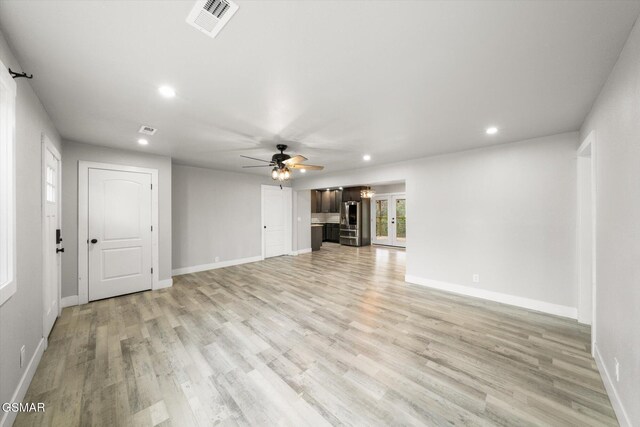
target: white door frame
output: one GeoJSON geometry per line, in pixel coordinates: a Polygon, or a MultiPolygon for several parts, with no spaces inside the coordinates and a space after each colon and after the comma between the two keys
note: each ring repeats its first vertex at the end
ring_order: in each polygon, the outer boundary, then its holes
{"type": "MultiPolygon", "coordinates": [[[[292,233],[293,192],[291,187],[282,187],[282,190],[290,196],[284,198],[288,206],[285,206],[285,224],[287,224],[286,231],[285,242],[287,242],[285,249],[286,254],[293,255],[292,249],[293,231],[292,233]]],[[[265,207],[264,198],[264,194],[265,188],[279,187],[280,186],[268,185],[263,184],[261,187],[261,257],[264,261],[266,252],[265,243],[266,245],[265,236],[265,218],[264,211],[265,207]]]]}
{"type": "MultiPolygon", "coordinates": [[[[396,192],[392,193],[385,193],[375,194],[371,200],[370,207],[371,212],[370,216],[371,226],[371,243],[384,246],[400,247],[400,249],[405,246],[398,246],[392,244],[396,239],[396,227],[394,227],[393,234],[393,240],[392,238],[390,228],[388,231],[388,239],[389,243],[386,244],[382,243],[374,243],[376,230],[375,226],[376,214],[376,209],[375,198],[389,198],[389,204],[388,209],[391,209],[391,201],[393,197],[397,198],[406,199],[406,192],[396,192]]],[[[397,219],[396,217],[395,225],[397,225],[397,219]]],[[[393,206],[394,212],[395,214],[395,206],[393,206]]],[[[406,247],[406,237],[405,239],[405,245],[406,247]]]]}
{"type": "MultiPolygon", "coordinates": [[[[590,289],[591,295],[591,348],[592,355],[594,355],[596,340],[596,309],[597,295],[596,291],[597,287],[596,264],[596,223],[597,219],[596,212],[596,154],[595,131],[591,131],[581,144],[577,151],[578,162],[582,158],[590,158],[590,171],[591,199],[590,203],[591,215],[591,283],[584,283],[583,279],[580,274],[582,265],[581,254],[582,237],[580,231],[581,211],[583,207],[580,196],[583,183],[581,177],[580,167],[578,167],[578,225],[577,229],[578,267],[578,288],[579,292],[585,292],[585,290],[590,289]]],[[[580,305],[581,298],[577,298],[580,305]]]]}
{"type": "Polygon", "coordinates": [[[89,207],[88,195],[89,169],[100,169],[129,172],[147,173],[151,175],[152,189],[151,200],[152,230],[151,234],[152,244],[152,290],[161,288],[159,280],[158,216],[158,170],[154,169],[87,161],[79,161],[78,166],[78,294],[79,304],[88,304],[89,292],[89,253],[88,249],[89,207]]]}
{"type": "MultiPolygon", "coordinates": [[[[61,229],[62,220],[61,215],[62,211],[61,186],[62,182],[61,178],[62,174],[62,157],[60,153],[50,140],[45,133],[41,133],[41,213],[42,235],[42,254],[43,266],[46,256],[46,251],[51,249],[46,247],[47,237],[45,234],[46,229],[45,225],[46,217],[46,165],[46,155],[48,149],[58,160],[58,164],[56,182],[57,222],[58,220],[57,229],[61,229]]],[[[61,315],[62,308],[61,303],[61,263],[58,269],[57,291],[58,317],[61,315]]],[[[43,287],[47,285],[47,272],[43,268],[43,287]]],[[[46,328],[45,319],[43,315],[43,332],[46,328]]],[[[43,290],[43,295],[47,294],[43,290]]]]}

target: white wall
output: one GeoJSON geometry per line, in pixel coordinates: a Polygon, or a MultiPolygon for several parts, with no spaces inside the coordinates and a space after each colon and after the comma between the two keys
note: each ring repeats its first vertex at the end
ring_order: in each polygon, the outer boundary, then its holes
{"type": "MultiPolygon", "coordinates": [[[[9,402],[26,370],[26,364],[21,368],[19,362],[20,347],[25,344],[27,362],[33,357],[43,335],[42,302],[42,285],[43,263],[41,253],[42,249],[41,204],[41,132],[45,133],[57,148],[61,148],[59,135],[27,79],[17,79],[16,120],[16,192],[17,212],[16,225],[17,255],[17,292],[0,307],[0,402],[9,402]]],[[[15,70],[22,70],[1,33],[0,35],[0,59],[6,66],[15,70]]]]}
{"type": "Polygon", "coordinates": [[[414,171],[407,185],[407,201],[408,258],[407,274],[420,278],[439,281],[576,308],[575,258],[576,244],[576,156],[577,134],[570,133],[551,137],[429,159],[414,171]],[[480,274],[480,283],[472,283],[473,274],[480,274]]]}
{"type": "Polygon", "coordinates": [[[172,185],[173,197],[173,270],[215,264],[218,256],[220,263],[242,260],[261,256],[261,184],[274,185],[269,176],[228,172],[175,164],[173,168],[173,181],[172,185]]]}
{"type": "Polygon", "coordinates": [[[625,411],[628,423],[640,426],[640,25],[636,23],[616,64],[591,111],[581,129],[581,140],[591,132],[595,132],[596,180],[596,278],[597,286],[596,309],[596,347],[606,370],[613,379],[607,385],[616,391],[609,394],[621,424],[625,425],[625,411]],[[616,381],[614,376],[615,368],[614,357],[620,362],[620,382],[616,381]]]}
{"type": "Polygon", "coordinates": [[[387,184],[381,185],[377,185],[371,186],[372,190],[377,194],[403,193],[406,191],[406,185],[403,181],[402,183],[387,184]]]}
{"type": "Polygon", "coordinates": [[[464,286],[477,290],[542,302],[541,308],[574,316],[577,299],[575,274],[576,236],[576,151],[578,139],[575,132],[488,148],[295,180],[295,189],[356,185],[379,182],[406,181],[408,246],[406,275],[423,282],[435,281],[464,286]],[[472,274],[480,274],[480,283],[472,283],[472,274]]]}
{"type": "Polygon", "coordinates": [[[64,141],[63,145],[62,176],[63,195],[62,202],[63,237],[65,242],[65,253],[62,259],[62,297],[78,295],[78,249],[77,245],[78,233],[78,161],[89,161],[158,169],[159,191],[158,195],[159,209],[158,241],[159,259],[159,280],[166,280],[171,278],[171,249],[172,245],[171,236],[171,215],[172,203],[171,196],[172,166],[170,157],[154,155],[141,152],[107,148],[99,146],[74,142],[64,141]]]}
{"type": "Polygon", "coordinates": [[[311,193],[307,190],[303,190],[301,191],[294,191],[294,198],[296,201],[294,208],[294,220],[295,236],[293,248],[294,251],[305,251],[311,249],[311,193]]]}

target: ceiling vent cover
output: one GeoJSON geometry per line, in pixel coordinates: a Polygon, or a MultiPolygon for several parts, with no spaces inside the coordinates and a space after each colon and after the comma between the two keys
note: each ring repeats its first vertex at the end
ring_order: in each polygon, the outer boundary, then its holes
{"type": "Polygon", "coordinates": [[[187,23],[204,33],[212,38],[216,36],[238,9],[238,5],[230,0],[198,0],[186,19],[187,23]]]}
{"type": "Polygon", "coordinates": [[[150,126],[149,126],[144,125],[140,127],[139,132],[139,133],[149,135],[154,135],[157,131],[157,129],[150,126]]]}

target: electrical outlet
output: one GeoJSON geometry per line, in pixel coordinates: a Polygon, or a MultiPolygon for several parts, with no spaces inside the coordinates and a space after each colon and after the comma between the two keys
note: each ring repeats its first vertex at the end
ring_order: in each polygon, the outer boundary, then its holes
{"type": "Polygon", "coordinates": [[[620,378],[620,366],[618,361],[617,358],[614,358],[615,366],[615,371],[616,381],[619,382],[620,378]]]}
{"type": "Polygon", "coordinates": [[[473,274],[472,279],[473,283],[479,283],[480,281],[479,274],[473,274]]]}
{"type": "Polygon", "coordinates": [[[26,349],[25,345],[23,345],[20,350],[20,367],[21,369],[24,365],[26,357],[26,349]]]}
{"type": "Polygon", "coordinates": [[[216,263],[219,262],[220,258],[221,257],[217,256],[216,255],[215,260],[216,263]]]}

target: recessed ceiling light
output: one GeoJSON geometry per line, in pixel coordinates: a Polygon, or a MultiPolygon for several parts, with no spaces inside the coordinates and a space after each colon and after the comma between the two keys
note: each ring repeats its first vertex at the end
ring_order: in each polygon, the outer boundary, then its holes
{"type": "Polygon", "coordinates": [[[330,191],[329,187],[328,189],[327,187],[326,191],[330,191]]]}
{"type": "Polygon", "coordinates": [[[302,173],[306,173],[306,169],[300,169],[301,174],[302,173]]]}
{"type": "Polygon", "coordinates": [[[487,127],[486,132],[487,134],[492,135],[496,134],[498,132],[498,128],[493,126],[488,128],[487,127]]]}
{"type": "Polygon", "coordinates": [[[176,93],[174,89],[172,87],[164,85],[159,87],[158,90],[161,95],[166,98],[171,98],[175,97],[176,93]]]}
{"type": "Polygon", "coordinates": [[[339,187],[340,190],[343,190],[343,187],[339,187]]]}
{"type": "Polygon", "coordinates": [[[148,145],[148,140],[144,139],[140,138],[142,139],[138,139],[138,143],[141,145],[148,145]]]}
{"type": "Polygon", "coordinates": [[[369,161],[371,160],[371,156],[369,154],[365,154],[363,157],[364,162],[365,161],[369,161]]]}

